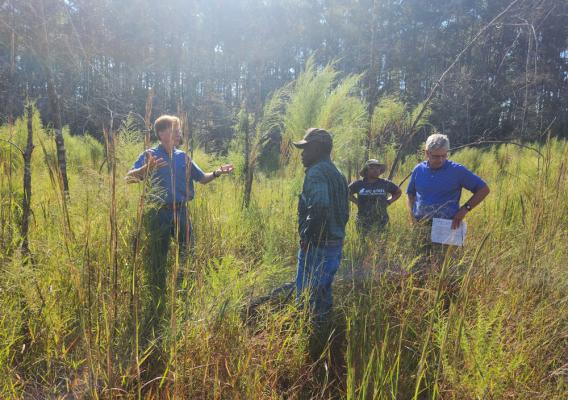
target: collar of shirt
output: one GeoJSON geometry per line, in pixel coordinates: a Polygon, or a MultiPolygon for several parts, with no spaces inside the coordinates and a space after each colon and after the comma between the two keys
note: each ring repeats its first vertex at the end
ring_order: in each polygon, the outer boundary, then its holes
{"type": "Polygon", "coordinates": [[[306,168],[306,172],[311,169],[315,167],[320,164],[325,163],[331,163],[331,157],[328,155],[323,157],[317,161],[312,165],[310,167],[306,168]]]}
{"type": "Polygon", "coordinates": [[[424,164],[426,168],[432,171],[436,171],[443,170],[447,169],[450,163],[451,162],[447,159],[446,159],[443,164],[440,168],[434,169],[430,168],[430,165],[428,160],[424,161],[424,164]]]}
{"type": "MultiPolygon", "coordinates": [[[[156,149],[156,153],[158,153],[162,156],[164,156],[168,158],[166,159],[170,159],[170,155],[166,150],[162,144],[161,143],[154,149],[156,149]]],[[[177,149],[174,147],[172,150],[172,156],[176,153],[177,149]]]]}

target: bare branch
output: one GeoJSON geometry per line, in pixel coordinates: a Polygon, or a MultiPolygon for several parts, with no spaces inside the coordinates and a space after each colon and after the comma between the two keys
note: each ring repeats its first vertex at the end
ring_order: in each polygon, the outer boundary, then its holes
{"type": "Polygon", "coordinates": [[[397,166],[404,150],[416,133],[416,126],[427,109],[435,94],[438,90],[447,75],[460,60],[465,53],[476,43],[478,39],[502,17],[515,5],[522,0],[514,0],[500,13],[495,17],[477,33],[475,37],[465,46],[446,70],[442,74],[432,89],[424,102],[420,111],[414,120],[407,134],[402,143],[389,172],[388,180],[392,179],[397,166]]]}
{"type": "Polygon", "coordinates": [[[22,155],[22,156],[24,155],[24,151],[17,145],[11,141],[9,140],[0,138],[0,142],[1,141],[8,143],[17,149],[22,155]]]}
{"type": "Polygon", "coordinates": [[[542,159],[544,156],[537,148],[512,141],[506,140],[486,140],[484,141],[480,141],[474,142],[453,148],[452,147],[451,151],[456,151],[463,148],[469,147],[480,146],[488,144],[509,144],[528,149],[537,153],[542,159]]]}

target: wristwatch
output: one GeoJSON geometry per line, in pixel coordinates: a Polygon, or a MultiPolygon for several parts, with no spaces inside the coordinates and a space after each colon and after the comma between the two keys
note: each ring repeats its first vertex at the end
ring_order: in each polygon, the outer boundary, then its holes
{"type": "Polygon", "coordinates": [[[219,171],[218,170],[214,170],[216,171],[213,171],[213,175],[216,179],[217,178],[222,174],[217,172],[219,171]]]}
{"type": "Polygon", "coordinates": [[[463,206],[468,212],[472,210],[472,208],[470,204],[466,202],[463,206]]]}

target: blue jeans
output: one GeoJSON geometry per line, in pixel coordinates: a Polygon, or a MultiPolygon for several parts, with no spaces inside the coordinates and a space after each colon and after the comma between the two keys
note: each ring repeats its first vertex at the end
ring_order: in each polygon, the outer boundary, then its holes
{"type": "Polygon", "coordinates": [[[334,277],[339,267],[342,255],[342,244],[338,245],[317,247],[308,247],[307,250],[300,249],[298,255],[298,260],[296,284],[297,301],[301,302],[306,295],[308,296],[310,308],[316,323],[325,321],[330,313],[333,301],[332,292],[332,285],[334,277]]]}

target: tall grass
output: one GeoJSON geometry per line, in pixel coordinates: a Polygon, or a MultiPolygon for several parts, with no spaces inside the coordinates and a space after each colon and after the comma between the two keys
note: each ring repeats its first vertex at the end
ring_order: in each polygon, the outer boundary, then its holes
{"type": "MultiPolygon", "coordinates": [[[[242,184],[234,177],[226,176],[205,187],[198,185],[190,209],[196,236],[195,255],[187,261],[187,275],[180,292],[170,291],[167,313],[163,341],[148,343],[139,340],[138,318],[145,313],[146,288],[140,247],[132,251],[141,218],[140,201],[144,185],[127,185],[121,178],[144,147],[142,135],[126,127],[117,132],[114,156],[110,170],[100,144],[70,137],[66,142],[69,157],[70,195],[66,217],[56,180],[50,179],[49,165],[54,154],[46,133],[35,120],[35,138],[44,142],[45,150],[32,153],[33,190],[30,244],[34,265],[22,263],[17,238],[21,196],[20,179],[1,179],[2,215],[10,215],[10,226],[3,227],[0,242],[0,398],[123,398],[302,399],[306,398],[391,399],[479,399],[483,398],[560,399],[567,398],[568,330],[568,237],[567,173],[568,143],[552,139],[539,147],[543,157],[511,145],[482,150],[465,149],[451,158],[475,169],[490,184],[492,195],[468,216],[469,231],[466,245],[442,271],[420,282],[410,271],[418,256],[403,200],[390,207],[391,224],[383,237],[360,241],[350,220],[344,258],[335,286],[334,333],[320,358],[310,357],[310,331],[305,319],[292,305],[263,307],[254,322],[243,322],[243,307],[250,299],[294,278],[297,246],[295,207],[302,177],[257,177],[250,208],[241,208],[242,184]],[[457,283],[451,281],[458,266],[461,272],[457,283]],[[7,200],[8,192],[13,195],[13,206],[7,200]]],[[[197,151],[194,160],[205,169],[220,162],[197,151]]],[[[0,142],[0,168],[6,168],[11,146],[0,142]]],[[[25,139],[25,125],[19,120],[13,128],[14,141],[25,139]]],[[[411,157],[401,166],[399,179],[407,174],[419,159],[411,157]]],[[[13,153],[12,173],[20,178],[22,165],[13,153]]],[[[179,263],[171,251],[170,268],[179,263]]]]}
{"type": "MultiPolygon", "coordinates": [[[[331,63],[319,71],[312,57],[307,61],[305,69],[296,80],[289,87],[283,88],[285,97],[281,119],[284,128],[283,133],[282,150],[285,162],[291,157],[288,169],[289,173],[295,174],[299,171],[298,152],[288,153],[292,141],[302,138],[307,127],[317,127],[325,129],[333,133],[334,137],[334,155],[337,163],[346,169],[351,176],[351,170],[364,163],[363,157],[365,150],[365,138],[368,124],[366,106],[357,94],[360,75],[353,75],[340,79],[339,73],[331,63]]],[[[282,92],[276,94],[282,97],[282,92]]]]}

